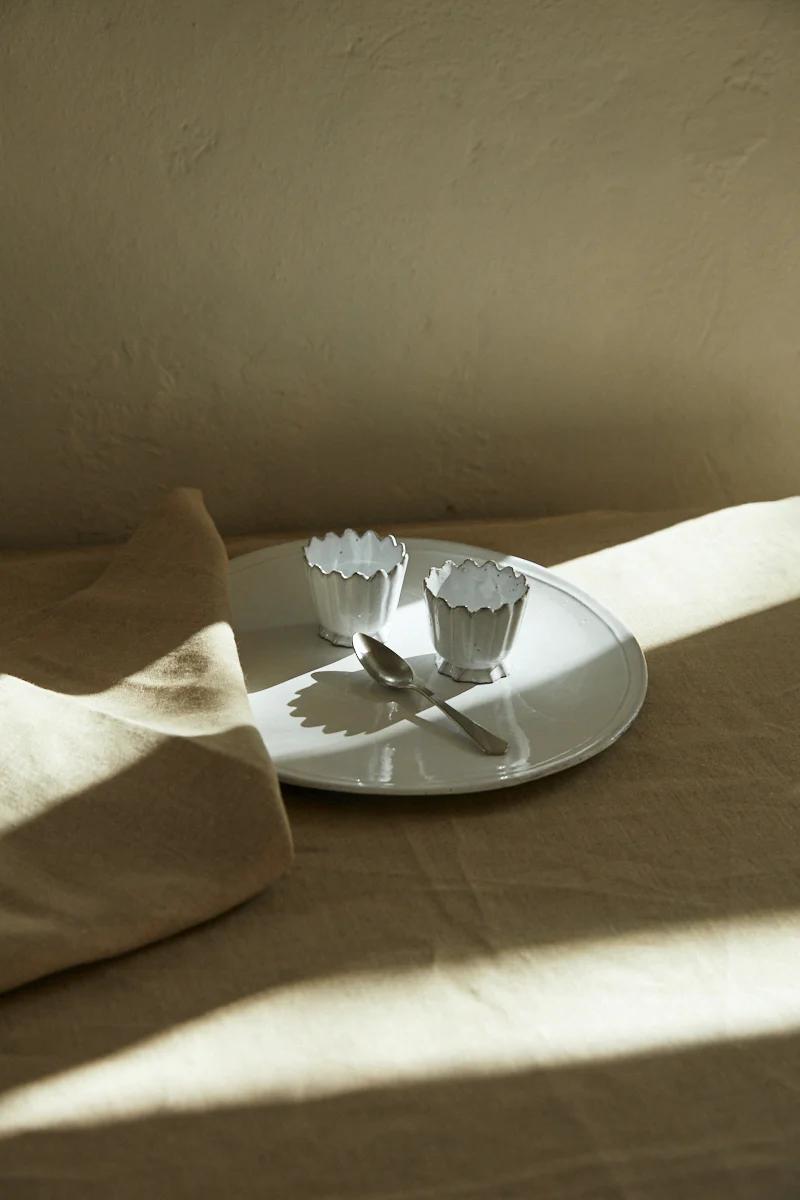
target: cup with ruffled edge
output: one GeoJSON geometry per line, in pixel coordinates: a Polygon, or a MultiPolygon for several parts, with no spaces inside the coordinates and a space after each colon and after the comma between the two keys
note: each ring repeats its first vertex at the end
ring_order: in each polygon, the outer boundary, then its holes
{"type": "Polygon", "coordinates": [[[392,534],[382,537],[370,529],[361,535],[348,527],[342,535],[330,531],[319,537],[312,537],[303,549],[307,575],[319,622],[319,636],[338,646],[350,646],[355,631],[378,636],[397,608],[408,562],[405,544],[392,534]]]}
{"type": "Polygon", "coordinates": [[[481,562],[469,558],[461,562],[447,561],[442,565],[431,569],[424,582],[424,591],[436,655],[436,665],[439,672],[456,680],[480,683],[490,683],[506,677],[508,673],[505,661],[510,652],[527,603],[529,584],[526,576],[512,567],[489,561],[481,562]]]}

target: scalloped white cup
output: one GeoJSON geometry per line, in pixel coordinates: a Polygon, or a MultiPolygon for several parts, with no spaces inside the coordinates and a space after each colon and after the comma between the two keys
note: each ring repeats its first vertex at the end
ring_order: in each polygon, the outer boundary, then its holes
{"type": "Polygon", "coordinates": [[[439,672],[456,680],[488,684],[505,677],[509,674],[504,661],[510,651],[526,605],[529,589],[528,578],[510,566],[503,566],[491,561],[481,562],[468,558],[459,564],[450,560],[430,571],[424,582],[424,592],[436,654],[436,665],[439,672]]]}
{"type": "Polygon", "coordinates": [[[339,646],[351,646],[353,634],[360,631],[377,637],[397,608],[408,562],[406,546],[392,535],[381,537],[371,529],[360,535],[350,528],[342,534],[328,532],[322,537],[312,537],[303,549],[307,574],[319,621],[319,636],[339,646]]]}

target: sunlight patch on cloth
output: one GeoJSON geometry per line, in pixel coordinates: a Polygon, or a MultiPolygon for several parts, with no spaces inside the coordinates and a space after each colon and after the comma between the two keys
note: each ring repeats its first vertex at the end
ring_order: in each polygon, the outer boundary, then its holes
{"type": "Polygon", "coordinates": [[[302,1101],[373,1088],[452,1078],[471,1078],[674,1051],[688,1047],[770,1035],[800,1027],[800,998],[794,970],[800,938],[800,914],[773,914],[733,922],[713,921],[656,933],[650,931],[573,946],[515,950],[490,957],[392,974],[367,972],[325,981],[299,984],[253,996],[158,1035],[101,1060],[11,1091],[0,1102],[0,1138],[35,1129],[114,1123],[156,1113],[178,1113],[255,1103],[302,1101]]]}
{"type": "Polygon", "coordinates": [[[800,559],[800,501],[793,499],[744,505],[711,513],[558,565],[552,570],[610,607],[630,627],[645,650],[665,645],[793,601],[800,596],[796,564],[800,559]],[[664,563],[674,561],[675,571],[665,572],[664,563]],[[776,563],[793,563],[792,569],[776,567],[776,563]]]}

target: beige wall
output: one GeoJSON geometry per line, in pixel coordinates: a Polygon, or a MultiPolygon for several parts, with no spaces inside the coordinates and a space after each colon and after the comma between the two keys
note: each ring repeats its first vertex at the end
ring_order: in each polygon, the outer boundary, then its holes
{"type": "Polygon", "coordinates": [[[800,461],[800,4],[759,0],[6,0],[1,12],[3,137],[0,542],[63,541],[119,535],[170,482],[198,483],[226,530],[366,522],[387,518],[723,503],[796,491],[800,461]]]}

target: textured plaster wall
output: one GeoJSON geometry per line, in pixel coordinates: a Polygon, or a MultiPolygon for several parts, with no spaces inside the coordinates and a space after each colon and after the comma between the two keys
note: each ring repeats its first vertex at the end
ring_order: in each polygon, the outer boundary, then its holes
{"type": "Polygon", "coordinates": [[[197,482],[226,530],[367,522],[387,518],[723,503],[796,491],[800,464],[800,4],[780,0],[7,0],[0,9],[2,110],[0,542],[58,542],[120,535],[167,484],[197,482]]]}

